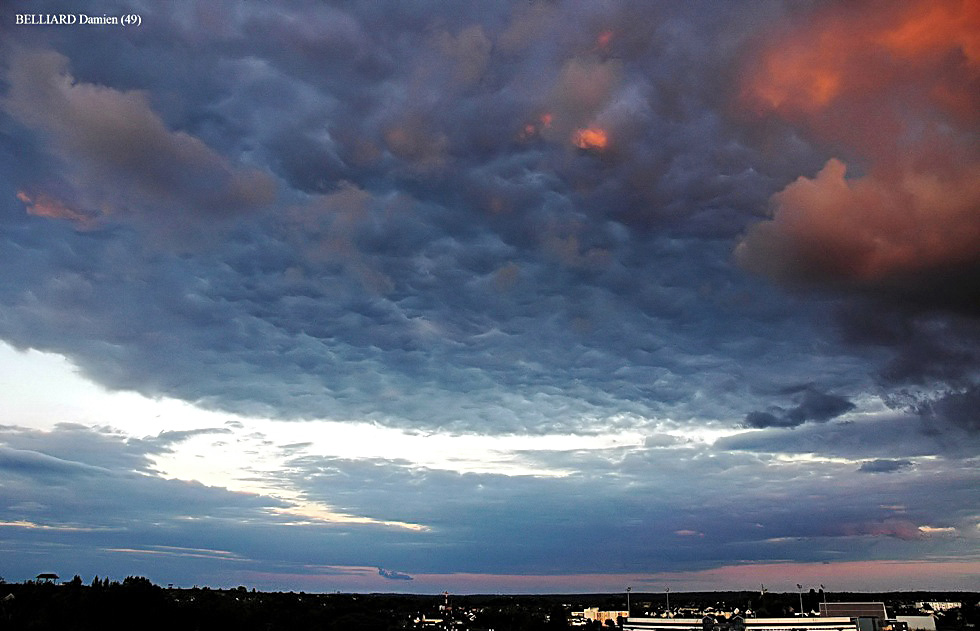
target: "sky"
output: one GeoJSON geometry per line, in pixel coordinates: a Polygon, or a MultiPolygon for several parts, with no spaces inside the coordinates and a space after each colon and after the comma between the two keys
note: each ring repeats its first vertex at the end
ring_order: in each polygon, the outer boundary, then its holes
{"type": "Polygon", "coordinates": [[[95,1],[70,3],[76,24],[40,24],[63,3],[14,1],[0,8],[0,577],[15,582],[49,571],[68,577],[144,575],[159,584],[257,587],[262,590],[494,593],[745,589],[796,590],[978,589],[980,572],[980,4],[969,0],[674,2],[519,0],[513,2],[95,1]],[[137,18],[138,24],[82,24],[77,15],[137,18]]]}

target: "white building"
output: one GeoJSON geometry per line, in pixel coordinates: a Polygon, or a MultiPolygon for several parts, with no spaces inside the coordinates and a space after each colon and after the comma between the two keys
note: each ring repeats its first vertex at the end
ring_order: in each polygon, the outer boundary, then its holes
{"type": "Polygon", "coordinates": [[[940,611],[944,612],[949,610],[961,608],[963,603],[959,602],[950,602],[929,601],[925,602],[917,602],[916,607],[923,610],[927,605],[934,611],[940,611]]]}
{"type": "Polygon", "coordinates": [[[936,631],[936,624],[935,619],[932,615],[916,616],[905,616],[900,615],[896,616],[896,621],[905,622],[908,626],[908,631],[936,631]]]}
{"type": "Polygon", "coordinates": [[[729,621],[721,623],[710,617],[700,618],[676,618],[672,619],[631,617],[627,619],[623,627],[624,631],[773,631],[859,631],[855,621],[848,617],[750,618],[744,619],[737,616],[729,621]]]}
{"type": "Polygon", "coordinates": [[[611,620],[617,623],[619,616],[625,619],[628,615],[628,611],[601,611],[596,607],[588,608],[581,612],[571,612],[572,619],[593,620],[604,624],[606,620],[611,620]]]}

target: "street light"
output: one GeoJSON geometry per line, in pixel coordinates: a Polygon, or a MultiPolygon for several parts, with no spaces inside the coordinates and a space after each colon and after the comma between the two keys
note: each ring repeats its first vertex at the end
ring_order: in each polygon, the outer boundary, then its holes
{"type": "Polygon", "coordinates": [[[798,590],[799,590],[800,610],[800,616],[803,616],[803,610],[802,591],[803,587],[801,584],[797,584],[798,590]]]}
{"type": "Polygon", "coordinates": [[[665,587],[666,597],[666,604],[667,614],[669,618],[670,609],[669,606],[669,587],[665,587]]]}
{"type": "Polygon", "coordinates": [[[631,616],[630,615],[631,608],[630,607],[630,598],[631,586],[627,586],[626,588],[627,602],[627,617],[631,616]]]}

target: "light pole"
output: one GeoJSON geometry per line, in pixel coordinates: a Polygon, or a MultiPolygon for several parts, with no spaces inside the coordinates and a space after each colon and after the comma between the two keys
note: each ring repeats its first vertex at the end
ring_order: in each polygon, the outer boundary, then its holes
{"type": "Polygon", "coordinates": [[[666,606],[667,612],[668,618],[670,613],[669,602],[669,587],[665,587],[666,599],[666,606]]]}
{"type": "Polygon", "coordinates": [[[825,606],[827,602],[826,597],[826,589],[825,587],[822,583],[820,586],[822,594],[823,594],[823,602],[825,606]]]}
{"type": "Polygon", "coordinates": [[[803,610],[802,591],[803,587],[801,584],[797,584],[798,590],[799,590],[800,612],[800,616],[803,616],[803,610]]]}
{"type": "Polygon", "coordinates": [[[630,607],[630,598],[631,586],[627,586],[626,588],[627,602],[627,617],[631,616],[630,615],[631,608],[630,607]]]}

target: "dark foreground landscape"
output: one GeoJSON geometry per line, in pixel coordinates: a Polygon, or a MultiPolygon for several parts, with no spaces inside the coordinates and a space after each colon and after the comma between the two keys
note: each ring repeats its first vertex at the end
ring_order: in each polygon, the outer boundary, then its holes
{"type": "MultiPolygon", "coordinates": [[[[241,587],[230,589],[160,587],[141,577],[128,577],[120,582],[96,577],[88,585],[78,577],[67,582],[33,581],[0,584],[0,629],[56,629],[64,631],[127,629],[195,629],[286,630],[434,629],[479,630],[585,629],[618,628],[617,620],[598,621],[582,615],[584,611],[621,612],[626,608],[625,594],[532,595],[441,595],[268,593],[241,587]]],[[[890,615],[934,615],[937,630],[975,629],[980,618],[977,592],[902,592],[880,593],[766,593],[744,592],[670,593],[671,614],[691,618],[704,615],[794,616],[802,600],[804,611],[816,610],[825,598],[830,602],[883,601],[890,615]],[[958,605],[942,611],[940,605],[958,605]]],[[[630,610],[632,616],[658,616],[665,612],[665,594],[632,592],[630,610]]]]}

